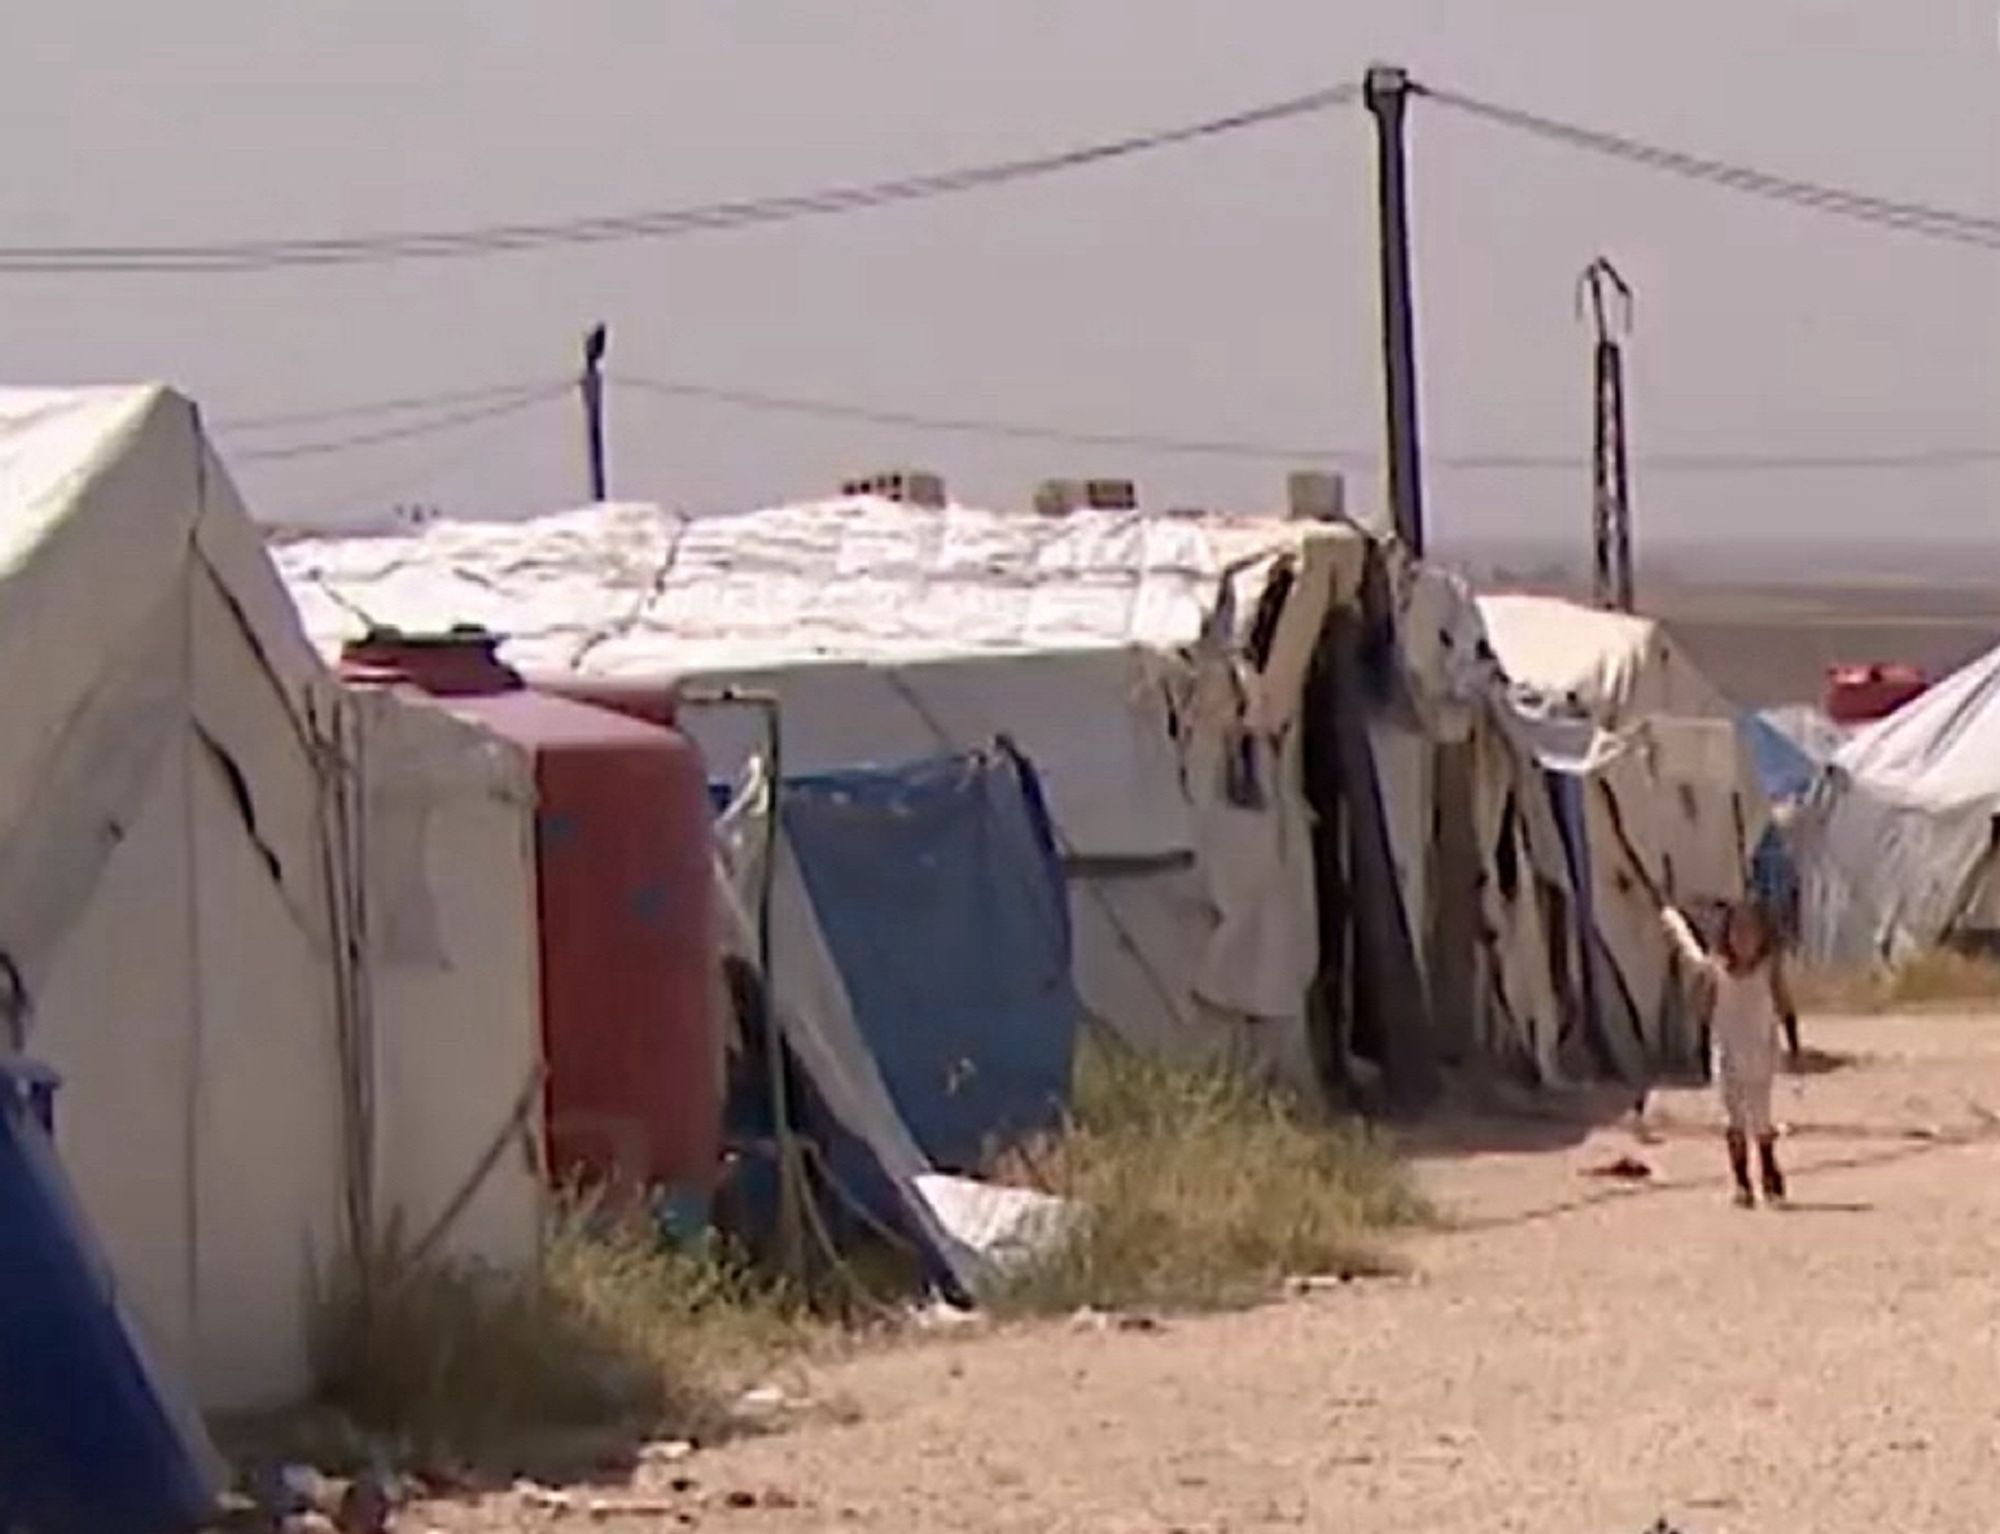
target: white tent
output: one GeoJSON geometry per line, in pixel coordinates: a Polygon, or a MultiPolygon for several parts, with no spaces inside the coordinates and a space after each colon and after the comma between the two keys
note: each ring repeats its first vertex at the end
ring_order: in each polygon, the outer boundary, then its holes
{"type": "Polygon", "coordinates": [[[1797,828],[1801,862],[1804,940],[1814,957],[1851,962],[1902,957],[1958,931],[2000,930],[2000,883],[1995,871],[1996,825],[2000,825],[2000,649],[1976,660],[1892,714],[1854,734],[1834,755],[1830,772],[1797,828]]]}
{"type": "Polygon", "coordinates": [[[535,1181],[517,1159],[487,1157],[536,1068],[532,917],[525,765],[485,736],[387,697],[348,702],[313,653],[263,547],[187,401],[157,387],[73,392],[0,391],[0,664],[10,678],[8,728],[0,734],[0,947],[25,1002],[12,1043],[59,1069],[58,1150],[163,1363],[190,1378],[202,1405],[220,1410],[285,1402],[310,1383],[311,1294],[360,1224],[400,1215],[414,1234],[461,1207],[441,1245],[505,1262],[531,1258],[536,1239],[535,1181]],[[440,879],[472,887],[473,901],[426,899],[440,879]],[[377,809],[406,805],[392,837],[377,809]]]}
{"type": "MultiPolygon", "coordinates": [[[[644,505],[610,505],[513,524],[438,523],[409,534],[289,543],[276,552],[314,638],[329,651],[373,622],[409,629],[480,623],[507,637],[506,658],[523,669],[768,688],[781,698],[787,773],[981,747],[1008,734],[1042,773],[1072,882],[1079,987],[1088,1008],[1125,1037],[1158,1049],[1240,1047],[1304,1081],[1304,999],[1318,956],[1309,826],[1298,784],[1296,710],[1327,607],[1351,596],[1367,547],[1350,527],[1082,511],[1054,518],[858,499],[690,519],[644,505]],[[1288,590],[1264,668],[1241,665],[1239,646],[1266,578],[1282,561],[1288,590]]],[[[719,779],[733,777],[756,744],[755,720],[741,711],[688,708],[682,713],[719,779]]]]}
{"type": "Polygon", "coordinates": [[[1544,764],[1564,787],[1560,801],[1580,892],[1590,903],[1598,963],[1592,964],[1596,1008],[1628,1070],[1637,1071],[1642,1059],[1686,1059],[1694,1049],[1648,885],[1686,902],[1736,899],[1746,891],[1749,859],[1769,819],[1768,803],[1729,701],[1651,619],[1590,609],[1555,598],[1499,594],[1478,599],[1489,641],[1512,684],[1516,705],[1544,764]]]}

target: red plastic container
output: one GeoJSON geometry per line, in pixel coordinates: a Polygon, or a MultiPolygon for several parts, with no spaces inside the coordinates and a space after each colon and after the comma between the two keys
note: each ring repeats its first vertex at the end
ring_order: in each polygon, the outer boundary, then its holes
{"type": "Polygon", "coordinates": [[[536,691],[618,713],[667,729],[677,726],[679,701],[675,683],[665,679],[584,677],[573,674],[547,675],[535,674],[528,677],[526,683],[536,691]]]}
{"type": "Polygon", "coordinates": [[[1926,691],[1930,683],[1923,671],[1905,664],[1837,665],[1828,669],[1824,712],[1835,724],[1850,725],[1866,723],[1885,717],[1926,691]]]}
{"type": "Polygon", "coordinates": [[[526,749],[533,757],[538,796],[538,891],[543,1028],[549,1071],[546,1105],[550,1166],[556,1175],[644,1184],[702,1196],[713,1189],[720,1164],[722,1061],[715,988],[716,933],[706,772],[695,744],[668,725],[532,690],[495,656],[496,640],[480,631],[460,630],[441,636],[378,635],[347,647],[341,669],[351,681],[412,687],[526,749]]]}

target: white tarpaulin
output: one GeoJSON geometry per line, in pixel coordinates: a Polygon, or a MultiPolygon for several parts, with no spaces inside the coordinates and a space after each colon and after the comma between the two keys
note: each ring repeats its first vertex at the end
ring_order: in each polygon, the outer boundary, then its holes
{"type": "Polygon", "coordinates": [[[1988,903],[2000,801],[2000,649],[1976,660],[1892,714],[1854,734],[1833,757],[1832,770],[1799,824],[1804,938],[1814,957],[1848,962],[1901,957],[1938,941],[1958,926],[1983,923],[1988,903]]]}
{"type": "MultiPolygon", "coordinates": [[[[345,703],[309,644],[252,524],[200,429],[194,406],[160,388],[0,393],[0,658],[9,678],[9,727],[0,733],[0,943],[30,1001],[23,1046],[61,1071],[58,1150],[129,1297],[168,1367],[184,1374],[210,1409],[269,1405],[295,1398],[309,1385],[310,1293],[345,1248],[355,1168],[373,1164],[385,1199],[470,1174],[474,1157],[426,1166],[470,1137],[441,1126],[414,1148],[405,1129],[374,1155],[348,1103],[383,1100],[391,1123],[409,1119],[413,1091],[447,1122],[464,1115],[495,1129],[535,1061],[506,1007],[479,1041],[469,1077],[435,1054],[412,1084],[402,1028],[460,1028],[463,979],[430,987],[421,1020],[347,973],[343,937],[369,911],[369,880],[345,854],[328,773],[332,736],[367,738],[340,726],[345,703]],[[352,1062],[374,1059],[396,1078],[350,1093],[352,1062]],[[480,1084],[503,1057],[516,1078],[498,1103],[480,1084]],[[382,1047],[367,1048],[370,1012],[382,1047]]],[[[533,1251],[534,1225],[502,1217],[489,1194],[478,1218],[496,1259],[533,1251]]],[[[459,963],[485,963],[490,929],[450,946],[459,963]]]]}
{"type": "Polygon", "coordinates": [[[1599,610],[1558,598],[1504,593],[1480,596],[1478,604],[1490,644],[1512,681],[1540,693],[1551,710],[1581,714],[1604,728],[1616,730],[1642,719],[1659,717],[1732,718],[1734,712],[1723,693],[1689,661],[1657,622],[1643,617],[1599,610]]]}
{"type": "MultiPolygon", "coordinates": [[[[1363,535],[1345,526],[1083,511],[1056,517],[858,499],[690,519],[644,505],[610,505],[510,524],[440,523],[399,535],[298,541],[275,552],[317,642],[330,651],[372,622],[416,631],[479,623],[506,637],[505,658],[526,671],[657,677],[774,692],[781,699],[786,772],[903,760],[1010,738],[1038,769],[1072,880],[1079,985],[1088,1009],[1135,1043],[1176,1050],[1241,1028],[1264,1059],[1302,1060],[1303,991],[1316,957],[1309,844],[1292,725],[1300,691],[1328,606],[1351,599],[1365,553],[1363,535]],[[1291,584],[1263,672],[1242,666],[1238,651],[1260,592],[1282,561],[1291,584]],[[1233,743],[1258,788],[1249,798],[1224,794],[1224,743],[1233,743]]],[[[742,710],[688,704],[682,715],[718,778],[732,776],[756,747],[756,725],[742,710]]]]}

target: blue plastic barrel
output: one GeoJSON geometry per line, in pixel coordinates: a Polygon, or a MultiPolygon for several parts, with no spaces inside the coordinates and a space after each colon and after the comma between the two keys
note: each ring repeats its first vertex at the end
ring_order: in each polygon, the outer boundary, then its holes
{"type": "Polygon", "coordinates": [[[114,1281],[57,1162],[50,1133],[57,1078],[44,1067],[14,1058],[0,1061],[0,1528],[27,1534],[187,1534],[210,1518],[220,1489],[219,1462],[190,1404],[154,1367],[117,1297],[114,1281]]]}

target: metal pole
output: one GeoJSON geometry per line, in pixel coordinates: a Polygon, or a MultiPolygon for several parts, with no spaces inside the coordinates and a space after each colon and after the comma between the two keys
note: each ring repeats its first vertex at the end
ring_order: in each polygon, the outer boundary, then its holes
{"type": "Polygon", "coordinates": [[[584,410],[591,502],[598,505],[609,499],[604,407],[604,387],[602,364],[608,345],[607,327],[601,322],[585,336],[583,351],[583,369],[578,382],[584,410]]]}
{"type": "Polygon", "coordinates": [[[1396,532],[1412,553],[1422,556],[1425,544],[1405,147],[1406,108],[1412,85],[1405,70],[1380,64],[1368,69],[1362,95],[1377,127],[1379,247],[1388,451],[1388,494],[1396,532]]]}
{"type": "Polygon", "coordinates": [[[1579,309],[1587,298],[1594,329],[1593,518],[1593,598],[1599,606],[1621,612],[1633,611],[1634,599],[1629,472],[1626,444],[1622,349],[1618,337],[1631,327],[1632,292],[1610,261],[1599,256],[1583,271],[1579,286],[1579,309]],[[1618,300],[1615,318],[1607,296],[1618,300]]]}

